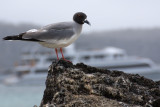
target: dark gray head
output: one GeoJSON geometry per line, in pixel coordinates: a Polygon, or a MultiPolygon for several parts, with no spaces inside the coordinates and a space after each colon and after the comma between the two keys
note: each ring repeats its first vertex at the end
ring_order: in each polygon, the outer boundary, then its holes
{"type": "Polygon", "coordinates": [[[90,25],[90,23],[87,19],[86,21],[87,15],[85,13],[81,12],[78,12],[74,14],[73,19],[73,20],[79,24],[83,24],[86,23],[90,25]]]}

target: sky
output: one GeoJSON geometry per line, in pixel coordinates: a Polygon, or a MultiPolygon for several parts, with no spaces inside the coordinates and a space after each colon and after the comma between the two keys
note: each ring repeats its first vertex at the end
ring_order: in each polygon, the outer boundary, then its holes
{"type": "Polygon", "coordinates": [[[37,24],[43,26],[52,23],[67,21],[71,21],[74,13],[78,12],[82,12],[86,13],[88,17],[87,18],[90,22],[92,26],[90,27],[86,25],[84,25],[85,32],[86,31],[93,31],[112,30],[117,29],[138,28],[151,28],[160,27],[160,0],[1,0],[0,7],[0,21],[6,22],[10,22],[15,24],[26,23],[32,23],[37,24]]]}

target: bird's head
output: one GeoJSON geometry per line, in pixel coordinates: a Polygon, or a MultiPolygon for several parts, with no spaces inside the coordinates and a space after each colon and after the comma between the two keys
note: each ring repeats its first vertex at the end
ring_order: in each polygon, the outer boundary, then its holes
{"type": "Polygon", "coordinates": [[[81,12],[78,12],[74,14],[73,19],[73,20],[79,24],[81,24],[88,23],[86,24],[91,25],[89,21],[85,18],[87,18],[87,15],[85,13],[81,12]]]}

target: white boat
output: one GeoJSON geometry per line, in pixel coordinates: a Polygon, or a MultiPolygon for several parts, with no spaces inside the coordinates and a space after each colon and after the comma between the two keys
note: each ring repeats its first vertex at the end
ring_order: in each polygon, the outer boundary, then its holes
{"type": "Polygon", "coordinates": [[[145,58],[134,56],[128,56],[125,50],[119,48],[111,47],[107,47],[107,48],[99,50],[82,51],[79,55],[78,59],[80,62],[84,62],[85,64],[97,67],[102,68],[113,70],[117,70],[126,72],[126,73],[143,74],[147,73],[160,72],[160,67],[154,63],[151,59],[147,58],[145,58]]]}
{"type": "MultiPolygon", "coordinates": [[[[4,79],[3,83],[9,85],[36,85],[41,85],[45,84],[45,82],[47,75],[48,67],[51,65],[52,61],[56,60],[57,58],[54,52],[54,50],[50,50],[50,49],[38,47],[37,46],[32,48],[34,50],[27,49],[26,48],[22,54],[20,63],[15,63],[15,66],[13,71],[14,73],[15,74],[7,77],[9,78],[4,79]]],[[[63,51],[65,55],[65,58],[74,62],[75,61],[75,57],[73,57],[75,54],[74,45],[70,45],[70,46],[64,49],[63,51]]],[[[60,53],[59,54],[60,56],[60,53]]]]}
{"type": "MultiPolygon", "coordinates": [[[[142,58],[135,56],[128,56],[126,52],[122,49],[117,48],[113,47],[108,47],[104,49],[82,51],[76,51],[73,44],[70,46],[64,49],[64,54],[66,59],[70,60],[75,64],[81,62],[82,62],[88,65],[101,68],[113,70],[118,70],[123,71],[127,73],[150,74],[148,73],[160,72],[160,67],[156,65],[153,61],[147,58],[142,58]]],[[[38,47],[34,47],[33,50],[28,51],[28,50],[24,52],[22,56],[22,60],[20,64],[16,64],[14,71],[19,81],[15,80],[17,84],[26,85],[26,84],[31,85],[41,85],[45,84],[45,80],[47,76],[47,70],[49,66],[56,57],[55,53],[54,55],[54,49],[53,51],[45,49],[39,49],[38,47]]],[[[9,83],[7,79],[6,78],[7,83],[9,83]]]]}

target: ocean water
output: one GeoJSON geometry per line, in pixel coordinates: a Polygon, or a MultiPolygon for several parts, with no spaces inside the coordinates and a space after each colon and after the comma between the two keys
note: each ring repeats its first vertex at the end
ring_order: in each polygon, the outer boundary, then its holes
{"type": "Polygon", "coordinates": [[[159,73],[155,73],[145,74],[140,74],[140,75],[145,77],[154,81],[160,81],[160,71],[159,73]]]}
{"type": "MultiPolygon", "coordinates": [[[[0,84],[0,107],[33,107],[35,105],[39,106],[41,102],[45,88],[45,84],[42,86],[33,86],[35,85],[29,86],[30,85],[23,86],[19,86],[15,85],[11,86],[7,86],[0,84]]],[[[140,76],[144,76],[148,78],[156,81],[160,80],[160,73],[158,73],[152,74],[154,73],[150,74],[142,75],[140,76]]]]}
{"type": "Polygon", "coordinates": [[[43,97],[43,93],[45,88],[45,86],[5,86],[0,84],[0,107],[33,107],[35,105],[39,106],[42,98],[43,97]]]}

